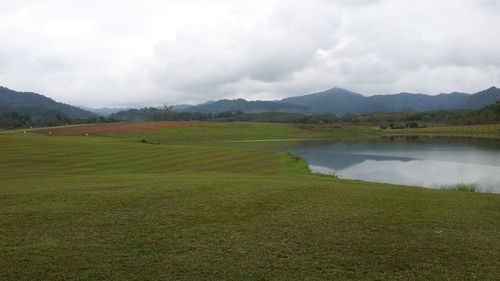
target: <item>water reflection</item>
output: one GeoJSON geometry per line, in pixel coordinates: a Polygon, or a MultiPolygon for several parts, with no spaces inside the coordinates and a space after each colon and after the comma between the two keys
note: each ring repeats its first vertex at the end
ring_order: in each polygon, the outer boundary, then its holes
{"type": "Polygon", "coordinates": [[[306,158],[312,171],[327,174],[335,174],[342,178],[353,179],[436,188],[446,185],[451,185],[459,183],[476,183],[482,191],[486,191],[500,193],[500,150],[497,142],[479,143],[454,139],[437,138],[433,139],[410,138],[406,139],[386,139],[370,140],[362,142],[341,142],[327,143],[305,142],[287,149],[306,158]]]}

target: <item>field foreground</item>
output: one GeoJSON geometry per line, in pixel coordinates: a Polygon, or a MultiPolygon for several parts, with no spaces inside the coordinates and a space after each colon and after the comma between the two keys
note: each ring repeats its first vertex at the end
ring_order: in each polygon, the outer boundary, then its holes
{"type": "Polygon", "coordinates": [[[277,139],[341,137],[372,134],[371,128],[301,127],[271,124],[214,124],[183,125],[159,130],[106,132],[114,136],[59,136],[42,134],[5,132],[0,134],[0,280],[343,280],[495,280],[500,274],[500,196],[493,194],[450,192],[344,180],[309,173],[303,160],[286,153],[250,146],[221,145],[218,141],[271,138],[277,139]]]}

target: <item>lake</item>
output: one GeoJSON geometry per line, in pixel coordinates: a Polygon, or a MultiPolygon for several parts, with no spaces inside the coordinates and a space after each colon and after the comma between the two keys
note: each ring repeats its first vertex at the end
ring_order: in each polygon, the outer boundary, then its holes
{"type": "Polygon", "coordinates": [[[455,139],[451,138],[393,137],[373,140],[324,142],[312,141],[302,142],[286,148],[288,150],[307,159],[311,172],[336,175],[340,178],[351,179],[433,188],[438,188],[459,183],[473,183],[478,185],[480,191],[500,193],[500,142],[493,140],[455,139]]]}

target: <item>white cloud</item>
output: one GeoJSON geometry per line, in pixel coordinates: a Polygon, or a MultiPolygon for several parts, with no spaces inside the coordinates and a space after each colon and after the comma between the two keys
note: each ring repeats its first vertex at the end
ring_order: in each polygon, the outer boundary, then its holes
{"type": "Polygon", "coordinates": [[[61,0],[35,1],[0,1],[0,84],[19,90],[36,91],[68,103],[92,106],[138,106],[168,103],[201,102],[210,99],[226,98],[273,99],[338,86],[369,94],[408,91],[431,93],[458,91],[472,92],[494,85],[500,85],[500,34],[497,1],[484,0],[404,1],[399,0],[275,1],[212,1],[190,0],[105,1],[61,0]]]}

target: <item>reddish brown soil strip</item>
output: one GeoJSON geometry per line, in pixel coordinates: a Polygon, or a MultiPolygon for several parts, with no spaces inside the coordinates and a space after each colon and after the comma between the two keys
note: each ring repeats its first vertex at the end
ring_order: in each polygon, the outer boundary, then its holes
{"type": "Polygon", "coordinates": [[[161,121],[155,122],[129,122],[98,124],[64,127],[50,128],[34,131],[37,133],[59,136],[72,135],[106,135],[124,133],[149,132],[167,128],[174,128],[196,124],[197,122],[162,121],[161,121]]]}

